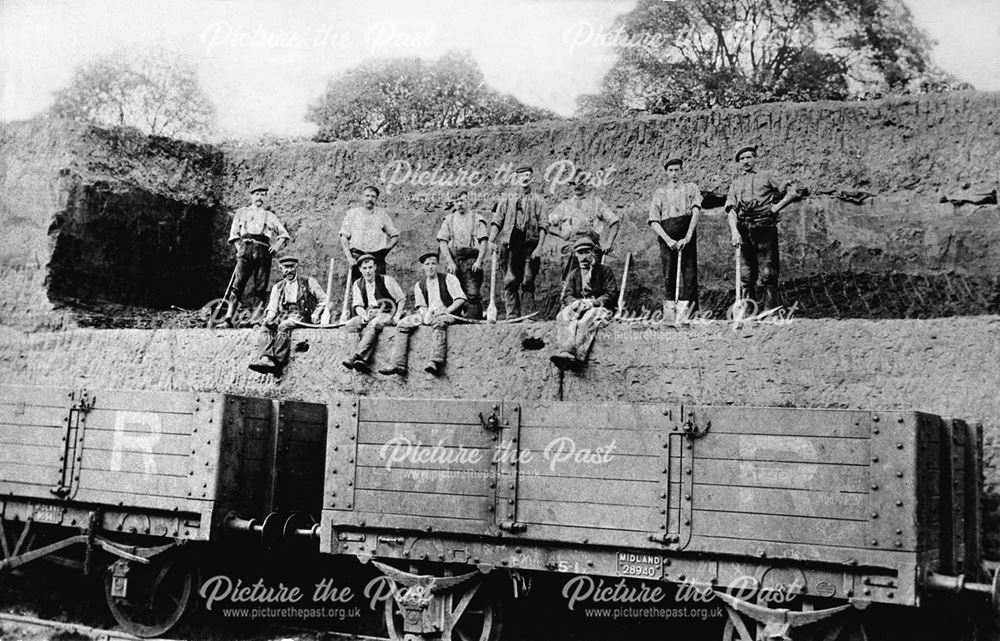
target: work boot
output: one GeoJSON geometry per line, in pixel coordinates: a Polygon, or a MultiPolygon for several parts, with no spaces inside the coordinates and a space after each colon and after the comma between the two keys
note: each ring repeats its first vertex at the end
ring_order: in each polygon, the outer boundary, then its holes
{"type": "Polygon", "coordinates": [[[342,365],[349,370],[354,369],[354,365],[355,359],[353,356],[342,361],[342,365]]]}
{"type": "Polygon", "coordinates": [[[256,372],[264,374],[273,374],[277,369],[274,363],[269,359],[263,356],[256,361],[250,364],[248,368],[256,372]]]}
{"type": "Polygon", "coordinates": [[[355,358],[353,362],[353,368],[357,371],[364,374],[371,374],[371,367],[367,362],[360,358],[355,358]]]}
{"type": "Polygon", "coordinates": [[[426,372],[436,376],[440,375],[443,368],[443,363],[435,361],[429,361],[424,369],[426,372]]]}
{"type": "Polygon", "coordinates": [[[394,375],[405,376],[407,373],[407,368],[399,366],[390,366],[377,370],[380,374],[388,376],[394,375]]]}
{"type": "Polygon", "coordinates": [[[575,365],[576,361],[576,357],[568,351],[564,350],[550,356],[550,360],[558,369],[563,370],[572,369],[575,365]]]}

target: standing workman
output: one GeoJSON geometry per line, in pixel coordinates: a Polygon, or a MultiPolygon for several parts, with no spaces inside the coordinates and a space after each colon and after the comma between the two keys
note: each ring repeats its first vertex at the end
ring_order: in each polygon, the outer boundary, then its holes
{"type": "Polygon", "coordinates": [[[611,319],[615,310],[616,280],[610,267],[597,263],[594,250],[596,246],[590,236],[582,235],[573,243],[577,266],[572,269],[565,284],[561,310],[557,317],[557,352],[549,358],[560,370],[579,369],[585,363],[594,339],[599,329],[611,319]]]}
{"type": "Polygon", "coordinates": [[[667,175],[667,184],[654,192],[649,210],[648,223],[658,238],[665,295],[664,300],[665,313],[670,300],[676,302],[676,283],[679,253],[681,257],[681,289],[679,299],[688,303],[687,311],[676,310],[679,317],[697,309],[698,294],[696,229],[700,217],[702,197],[699,187],[695,183],[682,181],[683,161],[679,158],[671,158],[663,165],[667,175]]]}
{"type": "Polygon", "coordinates": [[[498,257],[503,274],[505,314],[508,319],[519,317],[522,312],[522,291],[528,307],[534,307],[535,280],[540,269],[541,251],[547,232],[547,220],[544,215],[544,199],[532,191],[533,168],[523,165],[515,171],[517,190],[506,194],[499,199],[494,208],[489,240],[494,254],[498,257]]]}
{"type": "Polygon", "coordinates": [[[725,208],[727,213],[733,247],[740,247],[743,293],[745,297],[753,299],[762,312],[779,306],[777,285],[779,272],[779,251],[777,227],[780,217],[780,211],[797,197],[800,192],[793,181],[779,182],[771,171],[756,170],[757,150],[756,146],[744,146],[736,153],[735,158],[741,169],[741,173],[733,182],[728,192],[725,208]]]}
{"type": "Polygon", "coordinates": [[[488,225],[483,217],[468,210],[468,192],[462,191],[454,200],[454,211],[445,217],[436,237],[441,255],[445,262],[448,274],[454,274],[467,298],[464,310],[466,318],[480,320],[483,314],[481,292],[483,277],[483,265],[487,251],[488,225]]]}
{"type": "Polygon", "coordinates": [[[287,230],[274,213],[267,208],[268,187],[256,182],[250,189],[251,205],[239,208],[235,213],[231,224],[228,242],[236,249],[236,266],[224,299],[228,306],[227,312],[223,322],[230,324],[243,295],[246,284],[253,277],[250,296],[260,301],[266,299],[270,275],[272,257],[280,251],[290,239],[287,230]]]}
{"type": "Polygon", "coordinates": [[[576,266],[575,253],[573,249],[575,240],[578,236],[586,234],[596,241],[594,252],[596,262],[601,263],[604,256],[610,253],[620,228],[621,219],[595,194],[590,194],[589,180],[584,172],[578,172],[574,178],[573,183],[574,195],[564,201],[554,208],[548,218],[548,232],[564,241],[559,253],[564,257],[562,279],[565,280],[572,268],[576,266]]]}
{"type": "Polygon", "coordinates": [[[405,310],[405,295],[396,280],[392,276],[377,274],[375,257],[366,254],[358,257],[357,262],[361,275],[352,285],[352,304],[353,316],[344,327],[348,333],[354,335],[354,340],[348,340],[348,344],[354,346],[349,355],[342,363],[347,368],[363,373],[370,373],[371,369],[368,361],[374,352],[377,339],[383,328],[393,325],[402,318],[405,310]]]}
{"type": "Polygon", "coordinates": [[[262,373],[272,373],[278,376],[289,361],[291,332],[301,322],[313,322],[320,317],[328,302],[326,293],[314,278],[299,276],[297,272],[299,260],[296,256],[284,256],[278,260],[284,278],[274,285],[271,291],[262,326],[264,332],[259,360],[249,365],[249,369],[262,373]]]}
{"type": "Polygon", "coordinates": [[[378,371],[386,375],[406,375],[410,336],[420,325],[432,327],[434,343],[433,353],[424,369],[429,373],[436,376],[442,372],[447,356],[447,327],[457,321],[456,317],[466,303],[466,297],[457,277],[452,274],[442,274],[438,272],[438,251],[423,253],[419,258],[422,273],[420,278],[414,286],[414,296],[416,312],[405,317],[397,323],[391,365],[378,371]]]}
{"type": "Polygon", "coordinates": [[[358,260],[361,255],[369,255],[374,258],[377,274],[386,275],[386,257],[399,241],[399,232],[385,209],[376,206],[380,193],[377,187],[369,185],[364,188],[362,195],[362,206],[348,209],[339,232],[342,249],[348,264],[352,266],[352,280],[357,280],[360,276],[358,260]]]}

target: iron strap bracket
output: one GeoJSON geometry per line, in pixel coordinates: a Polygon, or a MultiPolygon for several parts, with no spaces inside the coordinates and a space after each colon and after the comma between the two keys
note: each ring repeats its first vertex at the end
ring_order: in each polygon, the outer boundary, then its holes
{"type": "Polygon", "coordinates": [[[79,485],[79,478],[82,459],[82,444],[86,423],[86,416],[93,408],[96,402],[96,397],[92,396],[85,390],[80,390],[71,393],[70,398],[74,401],[67,415],[65,431],[63,438],[63,448],[59,461],[59,476],[56,484],[49,491],[54,495],[62,499],[70,498],[75,492],[79,485]]]}
{"type": "Polygon", "coordinates": [[[497,486],[495,512],[496,527],[504,532],[516,533],[526,531],[526,525],[517,521],[517,510],[521,445],[521,408],[519,404],[504,403],[501,409],[501,429],[499,433],[501,442],[497,450],[499,454],[495,466],[495,482],[497,486]]]}

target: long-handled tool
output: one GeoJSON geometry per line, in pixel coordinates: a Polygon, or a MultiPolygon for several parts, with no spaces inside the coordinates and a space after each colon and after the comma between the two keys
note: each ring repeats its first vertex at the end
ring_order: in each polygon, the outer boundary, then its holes
{"type": "Polygon", "coordinates": [[[735,249],[735,300],[732,312],[732,320],[736,323],[740,322],[745,314],[745,303],[743,299],[741,269],[741,258],[740,253],[741,249],[738,245],[735,249]]]}
{"type": "Polygon", "coordinates": [[[496,268],[496,252],[492,252],[490,287],[490,301],[486,313],[486,320],[490,323],[494,323],[497,321],[498,313],[495,298],[496,268]]]}
{"type": "Polygon", "coordinates": [[[346,279],[344,296],[341,315],[340,318],[341,321],[347,321],[349,317],[350,311],[351,283],[352,285],[351,276],[351,266],[347,265],[346,279]]]}
{"type": "Polygon", "coordinates": [[[670,322],[679,323],[683,322],[687,305],[687,301],[681,301],[679,298],[681,288],[682,272],[682,257],[683,247],[677,248],[677,258],[675,272],[675,280],[674,299],[671,301],[665,301],[664,310],[664,322],[670,322]]]}
{"type": "Polygon", "coordinates": [[[623,315],[624,311],[626,284],[629,273],[631,260],[631,252],[629,252],[626,257],[617,305],[617,316],[620,317],[623,315]]]}
{"type": "Polygon", "coordinates": [[[320,325],[329,325],[331,316],[330,310],[332,299],[332,293],[335,260],[332,257],[329,262],[326,286],[326,297],[327,301],[323,311],[320,317],[320,325]]]}

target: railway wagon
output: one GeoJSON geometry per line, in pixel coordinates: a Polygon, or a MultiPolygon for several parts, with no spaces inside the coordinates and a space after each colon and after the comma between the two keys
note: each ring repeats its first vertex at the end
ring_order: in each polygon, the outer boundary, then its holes
{"type": "Polygon", "coordinates": [[[191,606],[197,589],[197,553],[232,532],[254,532],[273,542],[295,530],[309,532],[321,501],[326,410],[322,404],[276,401],[218,393],[93,391],[53,388],[2,386],[0,398],[0,573],[41,558],[105,574],[105,592],[111,612],[126,631],[143,637],[167,632],[191,606]]]}
{"type": "Polygon", "coordinates": [[[395,586],[384,615],[392,639],[496,639],[502,622],[501,602],[487,576],[545,573],[607,578],[605,586],[633,579],[679,585],[688,597],[713,598],[726,609],[723,640],[860,638],[860,618],[849,615],[874,603],[916,608],[934,591],[977,592],[997,598],[997,580],[986,583],[980,548],[981,427],[918,412],[691,406],[613,403],[405,400],[352,398],[329,404],[326,479],[320,528],[320,551],[371,561],[395,586]]]}

